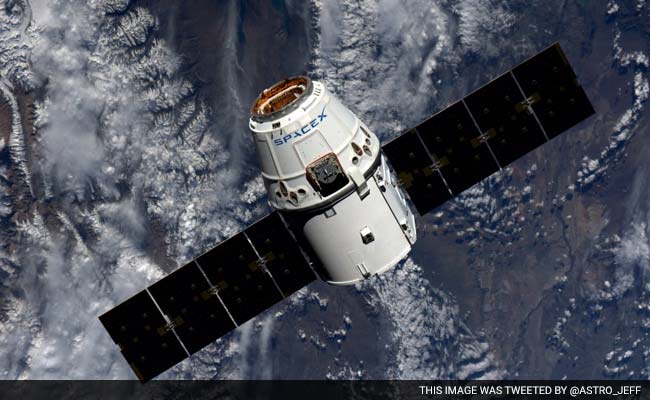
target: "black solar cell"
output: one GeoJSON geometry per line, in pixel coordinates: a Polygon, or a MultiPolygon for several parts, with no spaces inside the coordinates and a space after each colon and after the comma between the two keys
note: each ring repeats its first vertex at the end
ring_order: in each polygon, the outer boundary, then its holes
{"type": "Polygon", "coordinates": [[[195,263],[191,262],[167,276],[150,287],[149,291],[161,309],[174,324],[176,332],[188,351],[192,354],[199,350],[236,327],[215,293],[211,292],[208,282],[195,263]]]}
{"type": "Polygon", "coordinates": [[[513,69],[514,74],[522,89],[526,95],[533,100],[532,107],[549,138],[553,138],[594,113],[594,109],[578,81],[574,72],[559,44],[555,44],[528,60],[513,69]]]}
{"type": "Polygon", "coordinates": [[[418,133],[422,139],[429,152],[437,162],[448,186],[454,194],[460,193],[498,170],[498,166],[487,145],[479,140],[480,133],[463,103],[459,101],[433,116],[416,127],[418,133]]]}
{"type": "Polygon", "coordinates": [[[264,260],[267,268],[286,297],[315,280],[316,276],[310,267],[293,237],[285,226],[277,212],[273,213],[254,224],[245,231],[258,253],[264,260]]]}
{"type": "Polygon", "coordinates": [[[205,272],[211,283],[219,289],[219,295],[239,326],[282,299],[282,293],[277,289],[270,276],[264,270],[254,250],[243,233],[239,233],[203,255],[196,260],[200,267],[205,272]]]}
{"type": "Polygon", "coordinates": [[[483,134],[487,134],[487,141],[502,168],[547,141],[541,128],[533,116],[526,108],[521,106],[524,99],[512,75],[508,72],[469,95],[464,100],[483,134]]]}
{"type": "Polygon", "coordinates": [[[432,169],[433,160],[427,153],[425,148],[414,130],[410,130],[391,142],[383,146],[383,150],[395,171],[403,187],[407,192],[419,213],[423,214],[446,202],[451,196],[443,180],[438,172],[432,169]]]}
{"type": "Polygon", "coordinates": [[[187,355],[179,341],[171,331],[165,329],[166,323],[160,312],[147,292],[143,290],[137,294],[101,316],[99,318],[113,340],[120,348],[123,355],[139,379],[144,382],[149,380],[185,359],[187,355]]]}

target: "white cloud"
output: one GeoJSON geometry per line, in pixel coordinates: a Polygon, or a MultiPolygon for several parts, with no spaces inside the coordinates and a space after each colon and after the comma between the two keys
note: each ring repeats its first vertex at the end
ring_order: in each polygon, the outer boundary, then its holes
{"type": "MultiPolygon", "coordinates": [[[[495,57],[504,49],[504,42],[513,39],[508,34],[510,29],[515,25],[517,18],[514,13],[510,12],[507,5],[500,1],[486,0],[468,0],[453,2],[451,9],[458,18],[458,38],[464,51],[479,54],[483,57],[495,57]]],[[[506,46],[512,45],[509,42],[506,46]]]]}
{"type": "Polygon", "coordinates": [[[615,63],[621,68],[632,68],[634,74],[631,83],[633,87],[632,96],[632,105],[618,117],[610,135],[610,139],[606,148],[602,150],[595,160],[585,156],[581,164],[581,168],[577,174],[576,185],[577,189],[586,189],[595,181],[606,175],[607,171],[613,163],[623,157],[628,144],[636,132],[637,128],[637,123],[644,109],[650,93],[650,86],[645,72],[650,65],[650,62],[647,55],[640,51],[625,51],[620,43],[621,32],[617,22],[614,26],[613,50],[615,63]]]}
{"type": "Polygon", "coordinates": [[[648,238],[648,226],[646,221],[637,219],[623,236],[620,241],[619,247],[614,250],[616,266],[615,273],[615,283],[608,291],[616,298],[620,298],[630,289],[635,286],[641,286],[650,291],[650,241],[648,238]],[[637,283],[637,273],[641,281],[637,283]]]}
{"type": "Polygon", "coordinates": [[[409,258],[394,269],[376,278],[358,285],[369,305],[380,308],[392,323],[392,330],[388,333],[392,338],[391,356],[394,360],[385,376],[392,379],[464,379],[469,377],[473,379],[501,377],[504,373],[498,366],[486,343],[476,338],[460,320],[458,307],[450,296],[442,291],[431,287],[430,283],[424,278],[422,269],[409,258]]]}
{"type": "Polygon", "coordinates": [[[385,132],[396,132],[424,116],[432,98],[436,96],[438,88],[434,81],[439,65],[455,60],[455,56],[451,51],[449,16],[436,2],[400,2],[392,0],[372,1],[347,1],[319,0],[315,2],[320,18],[317,24],[319,43],[314,52],[314,76],[324,82],[328,89],[342,98],[348,106],[381,135],[385,132]],[[410,23],[408,19],[399,17],[417,15],[417,23],[410,23]]]}

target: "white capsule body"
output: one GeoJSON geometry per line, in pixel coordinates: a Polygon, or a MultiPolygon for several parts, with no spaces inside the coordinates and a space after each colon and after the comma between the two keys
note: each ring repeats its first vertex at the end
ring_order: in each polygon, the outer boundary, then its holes
{"type": "Polygon", "coordinates": [[[297,77],[280,82],[263,92],[254,105],[250,123],[265,184],[271,206],[293,221],[299,221],[297,236],[305,239],[310,248],[320,261],[322,278],[332,284],[351,284],[387,270],[407,255],[416,239],[414,218],[394,177],[382,154],[379,140],[360,120],[321,84],[304,77],[297,77]]]}

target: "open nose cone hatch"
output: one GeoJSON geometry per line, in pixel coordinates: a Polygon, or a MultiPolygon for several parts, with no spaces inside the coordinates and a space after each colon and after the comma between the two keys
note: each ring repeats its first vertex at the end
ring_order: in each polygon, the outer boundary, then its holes
{"type": "Polygon", "coordinates": [[[263,120],[273,117],[278,117],[293,110],[301,103],[300,99],[306,98],[305,94],[311,93],[312,83],[308,77],[302,76],[298,76],[283,80],[264,90],[258,97],[254,103],[251,112],[254,119],[263,120]]]}

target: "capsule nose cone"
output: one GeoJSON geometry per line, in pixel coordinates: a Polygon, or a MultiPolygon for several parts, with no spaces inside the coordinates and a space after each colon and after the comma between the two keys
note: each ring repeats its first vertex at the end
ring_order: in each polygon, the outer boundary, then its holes
{"type": "Polygon", "coordinates": [[[295,109],[303,101],[307,98],[313,87],[311,79],[305,76],[297,76],[283,80],[264,90],[261,93],[251,107],[251,119],[261,121],[279,117],[295,109]]]}

